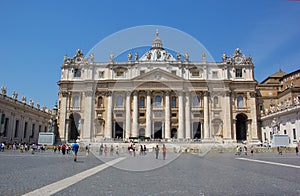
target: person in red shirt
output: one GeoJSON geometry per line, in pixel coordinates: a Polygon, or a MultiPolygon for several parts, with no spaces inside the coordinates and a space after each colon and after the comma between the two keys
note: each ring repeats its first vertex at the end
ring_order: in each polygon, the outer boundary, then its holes
{"type": "Polygon", "coordinates": [[[163,160],[165,160],[166,156],[166,152],[167,150],[165,144],[163,144],[162,150],[163,156],[163,160]]]}

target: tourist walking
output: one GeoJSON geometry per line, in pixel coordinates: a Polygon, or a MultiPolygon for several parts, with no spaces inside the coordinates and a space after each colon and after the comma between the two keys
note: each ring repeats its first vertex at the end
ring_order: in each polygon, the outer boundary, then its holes
{"type": "Polygon", "coordinates": [[[89,155],[90,147],[89,145],[91,144],[87,145],[86,146],[86,157],[89,155]]]}
{"type": "Polygon", "coordinates": [[[65,155],[66,151],[66,145],[64,143],[61,147],[62,154],[65,155]]]}
{"type": "Polygon", "coordinates": [[[298,157],[299,150],[298,146],[295,147],[296,154],[298,157]]]}
{"type": "Polygon", "coordinates": [[[147,153],[147,149],[145,144],[143,150],[144,155],[148,154],[147,153]]]}
{"type": "Polygon", "coordinates": [[[159,151],[159,147],[160,146],[156,145],[155,150],[156,155],[156,159],[158,159],[159,151]]]}
{"type": "Polygon", "coordinates": [[[247,155],[247,146],[244,146],[244,153],[246,157],[247,155]]]}
{"type": "Polygon", "coordinates": [[[252,145],[250,149],[251,155],[252,156],[253,156],[254,150],[253,146],[252,145]]]}
{"type": "Polygon", "coordinates": [[[107,155],[108,150],[106,145],[106,143],[104,146],[104,152],[105,158],[107,155]]]}
{"type": "Polygon", "coordinates": [[[72,145],[72,149],[74,156],[74,162],[78,161],[77,160],[77,155],[79,148],[79,144],[75,141],[76,142],[72,145]]]}
{"type": "Polygon", "coordinates": [[[103,151],[104,147],[102,143],[100,146],[99,153],[99,155],[102,156],[103,155],[103,151]]]}
{"type": "Polygon", "coordinates": [[[165,144],[163,144],[162,150],[163,156],[163,160],[165,160],[166,156],[166,152],[167,150],[165,144]]]}
{"type": "Polygon", "coordinates": [[[144,154],[143,151],[143,145],[140,145],[140,154],[139,152],[140,156],[144,154]]]}

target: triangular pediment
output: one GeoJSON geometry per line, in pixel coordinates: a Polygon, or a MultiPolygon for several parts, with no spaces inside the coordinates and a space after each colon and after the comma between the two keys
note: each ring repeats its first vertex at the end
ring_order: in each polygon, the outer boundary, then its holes
{"type": "Polygon", "coordinates": [[[146,73],[136,77],[131,80],[140,81],[183,81],[184,79],[178,76],[161,69],[157,68],[157,69],[152,70],[146,73]]]}

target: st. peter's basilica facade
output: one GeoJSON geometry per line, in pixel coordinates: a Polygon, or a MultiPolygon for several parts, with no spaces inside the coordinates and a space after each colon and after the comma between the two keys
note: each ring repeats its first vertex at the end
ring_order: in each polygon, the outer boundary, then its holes
{"type": "Polygon", "coordinates": [[[179,141],[198,140],[210,142],[215,141],[229,143],[238,141],[257,142],[260,137],[257,127],[256,92],[257,83],[254,77],[254,67],[251,57],[245,57],[239,49],[235,49],[233,56],[222,55],[222,62],[206,62],[206,54],[202,54],[202,62],[190,62],[188,53],[173,55],[163,48],[162,40],[156,34],[151,49],[141,56],[136,52],[128,53],[128,62],[115,62],[114,55],[110,56],[110,62],[95,62],[93,52],[86,58],[81,50],[77,50],[75,56],[70,58],[65,56],[63,65],[61,67],[61,79],[58,83],[59,87],[59,133],[62,141],[71,141],[77,139],[88,142],[94,142],[113,139],[126,140],[131,138],[173,140],[179,141]]]}

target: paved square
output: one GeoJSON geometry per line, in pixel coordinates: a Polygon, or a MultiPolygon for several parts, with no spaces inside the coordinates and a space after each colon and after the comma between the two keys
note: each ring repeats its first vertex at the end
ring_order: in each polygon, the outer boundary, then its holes
{"type": "Polygon", "coordinates": [[[84,152],[79,152],[79,162],[74,162],[71,155],[67,155],[55,154],[51,152],[39,153],[35,154],[6,151],[0,153],[0,163],[1,169],[0,174],[2,180],[0,186],[1,195],[20,195],[44,188],[48,185],[56,182],[63,187],[61,190],[53,190],[56,195],[171,195],[169,194],[178,195],[299,195],[300,191],[299,174],[300,158],[293,154],[285,154],[281,157],[275,153],[258,153],[253,156],[241,156],[247,160],[243,160],[231,153],[210,153],[203,157],[196,154],[185,154],[167,153],[167,159],[162,161],[162,153],[157,161],[153,152],[143,156],[137,155],[133,157],[125,153],[118,156],[99,157],[97,153],[90,153],[87,158],[84,152]],[[77,181],[66,186],[69,177],[77,179],[84,171],[86,176],[88,170],[94,170],[94,172],[77,181]],[[114,165],[105,168],[98,171],[95,169],[102,167],[106,162],[115,161],[114,165]],[[277,163],[296,166],[292,167],[280,165],[268,164],[267,162],[277,163]],[[265,162],[254,162],[249,160],[259,160],[265,162]],[[116,160],[121,157],[122,159],[116,160]]]}

